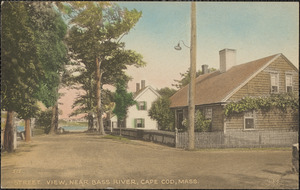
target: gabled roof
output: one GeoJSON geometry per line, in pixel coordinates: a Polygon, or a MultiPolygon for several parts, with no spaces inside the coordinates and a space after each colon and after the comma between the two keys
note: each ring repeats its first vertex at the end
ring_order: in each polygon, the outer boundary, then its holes
{"type": "MultiPolygon", "coordinates": [[[[253,61],[246,63],[234,66],[226,72],[222,73],[218,71],[213,72],[202,75],[196,78],[195,105],[199,105],[217,103],[221,103],[225,102],[236,92],[241,88],[250,80],[254,77],[280,56],[282,56],[286,59],[282,54],[277,54],[270,56],[253,61]]],[[[187,85],[181,89],[177,92],[170,98],[171,102],[171,108],[188,106],[188,85],[187,85]]]]}
{"type": "Polygon", "coordinates": [[[151,85],[147,86],[141,89],[133,94],[134,96],[134,100],[136,100],[145,93],[148,89],[154,93],[157,97],[160,97],[159,93],[151,86],[149,86],[151,85]]]}

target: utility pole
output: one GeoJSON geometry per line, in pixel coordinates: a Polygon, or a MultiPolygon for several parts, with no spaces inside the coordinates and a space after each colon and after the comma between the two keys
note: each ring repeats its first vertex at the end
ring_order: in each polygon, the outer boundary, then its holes
{"type": "Polygon", "coordinates": [[[188,150],[192,150],[196,147],[194,147],[195,141],[194,127],[195,107],[195,90],[196,70],[196,2],[192,1],[194,2],[191,2],[191,33],[190,60],[190,75],[191,79],[189,85],[189,95],[188,104],[189,102],[188,109],[188,125],[189,123],[188,134],[189,141],[188,146],[188,150]]]}

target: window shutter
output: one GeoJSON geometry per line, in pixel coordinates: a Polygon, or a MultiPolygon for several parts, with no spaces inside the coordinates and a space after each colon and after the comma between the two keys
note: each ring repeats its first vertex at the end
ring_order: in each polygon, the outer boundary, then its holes
{"type": "Polygon", "coordinates": [[[144,119],[141,119],[142,124],[142,128],[145,128],[144,123],[144,119]]]}
{"type": "Polygon", "coordinates": [[[134,119],[134,128],[136,128],[137,119],[134,119]]]}
{"type": "Polygon", "coordinates": [[[139,110],[139,103],[136,104],[137,110],[139,110]]]}
{"type": "Polygon", "coordinates": [[[147,103],[148,102],[144,101],[144,107],[146,111],[147,109],[147,103]]]}

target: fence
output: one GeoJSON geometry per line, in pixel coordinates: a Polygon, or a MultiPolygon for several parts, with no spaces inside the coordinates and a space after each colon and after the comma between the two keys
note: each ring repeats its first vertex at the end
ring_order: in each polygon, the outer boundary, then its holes
{"type": "MultiPolygon", "coordinates": [[[[195,148],[244,148],[267,147],[289,147],[293,144],[298,143],[298,131],[258,131],[252,130],[254,131],[232,131],[224,133],[222,132],[195,132],[195,148]]],[[[172,132],[153,130],[131,129],[122,129],[121,131],[122,135],[132,138],[163,144],[174,147],[179,148],[188,148],[188,132],[172,132]]],[[[112,133],[115,135],[120,135],[120,130],[115,128],[112,133]]]]}
{"type": "MultiPolygon", "coordinates": [[[[135,129],[131,129],[127,128],[125,129],[121,129],[121,132],[122,136],[125,136],[133,138],[147,141],[151,141],[156,143],[163,144],[170,146],[175,147],[175,133],[173,132],[164,131],[152,130],[135,129]]],[[[120,129],[116,128],[114,128],[112,133],[115,135],[119,135],[120,133],[120,129]]]]}
{"type": "MultiPolygon", "coordinates": [[[[298,132],[294,131],[233,131],[225,133],[219,132],[211,132],[195,133],[195,148],[245,148],[266,147],[289,147],[293,144],[298,142],[298,132]]],[[[181,148],[188,148],[188,135],[185,131],[185,133],[178,133],[178,139],[176,147],[181,148]]]]}

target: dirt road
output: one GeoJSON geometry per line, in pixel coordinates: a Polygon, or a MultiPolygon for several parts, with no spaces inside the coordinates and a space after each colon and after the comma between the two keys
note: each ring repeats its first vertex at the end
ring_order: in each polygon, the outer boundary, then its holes
{"type": "Polygon", "coordinates": [[[32,142],[28,144],[22,142],[17,152],[11,154],[3,153],[1,161],[1,188],[107,188],[149,188],[153,189],[162,188],[188,188],[199,189],[216,188],[220,189],[229,188],[245,188],[249,189],[258,188],[267,188],[294,189],[298,188],[298,175],[291,172],[291,149],[259,150],[212,150],[186,151],[142,141],[108,139],[95,135],[82,133],[80,134],[69,134],[53,136],[40,136],[34,137],[32,142]]]}

